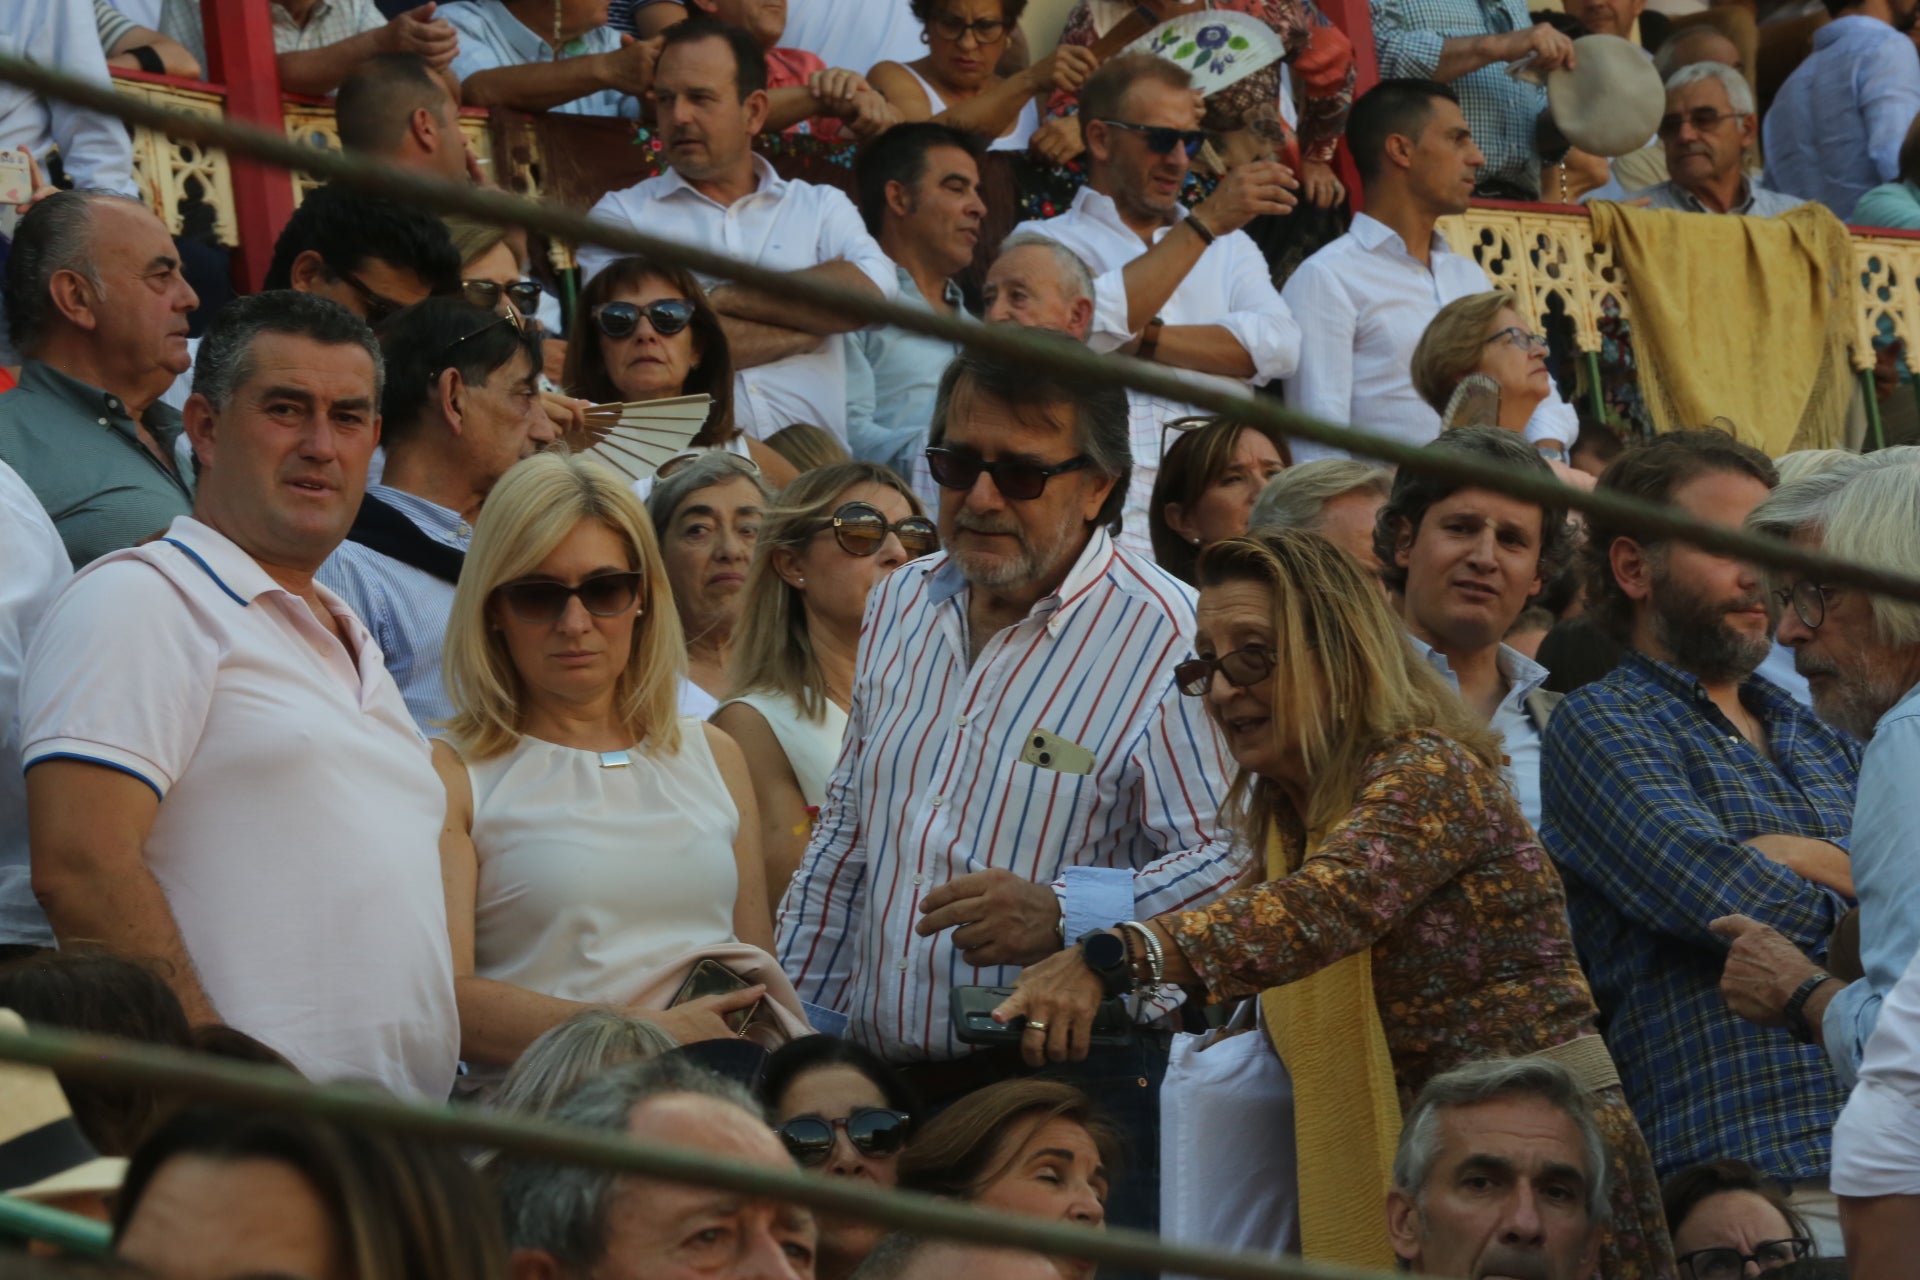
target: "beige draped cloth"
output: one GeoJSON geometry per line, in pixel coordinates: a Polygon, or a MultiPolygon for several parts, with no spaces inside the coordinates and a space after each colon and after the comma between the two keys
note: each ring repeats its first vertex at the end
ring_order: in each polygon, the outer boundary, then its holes
{"type": "Polygon", "coordinates": [[[1848,230],[1824,207],[1812,202],[1772,218],[1646,210],[1600,201],[1590,206],[1595,246],[1610,248],[1631,292],[1633,337],[1642,393],[1656,432],[1719,425],[1773,457],[1798,449],[1841,447],[1855,385],[1849,355],[1854,329],[1855,264],[1848,230]]]}

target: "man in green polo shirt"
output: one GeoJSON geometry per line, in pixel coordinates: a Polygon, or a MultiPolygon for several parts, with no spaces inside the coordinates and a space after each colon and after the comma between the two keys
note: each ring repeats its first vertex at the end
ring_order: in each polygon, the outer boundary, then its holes
{"type": "Polygon", "coordinates": [[[6,270],[5,301],[9,337],[25,359],[17,388],[0,395],[0,457],[22,477],[51,516],[76,568],[162,531],[192,506],[191,478],[180,473],[172,458],[181,418],[157,399],[188,366],[187,317],[199,300],[184,278],[170,232],[143,203],[123,196],[64,191],[37,202],[18,224],[6,270]]]}

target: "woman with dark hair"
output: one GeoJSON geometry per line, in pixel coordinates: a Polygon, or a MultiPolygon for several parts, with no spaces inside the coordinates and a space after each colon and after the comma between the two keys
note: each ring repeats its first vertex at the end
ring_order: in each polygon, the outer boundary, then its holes
{"type": "MultiPolygon", "coordinates": [[[[863,1180],[887,1190],[897,1185],[899,1158],[915,1132],[922,1105],[911,1087],[878,1056],[857,1043],[825,1035],[800,1038],[775,1051],[767,1061],[757,1090],[780,1137],[801,1168],[825,1176],[863,1180]]],[[[886,1233],[886,1227],[817,1215],[819,1242],[815,1270],[818,1280],[841,1280],[857,1268],[886,1233]]]]}
{"type": "Polygon", "coordinates": [[[161,1124],[130,1160],[115,1211],[115,1253],[164,1280],[252,1274],[315,1277],[351,1276],[358,1280],[507,1280],[507,1254],[493,1198],[453,1148],[359,1125],[203,1104],[183,1108],[161,1124]]]}
{"type": "Polygon", "coordinates": [[[615,260],[589,281],[579,296],[562,381],[568,393],[595,403],[636,402],[699,394],[712,397],[707,424],[691,443],[696,448],[724,449],[755,461],[776,489],[798,474],[781,455],[741,432],[734,419],[735,369],[721,320],[696,278],[683,268],[632,255],[615,260]]]}
{"type": "Polygon", "coordinates": [[[1148,509],[1149,531],[1157,564],[1191,585],[1194,565],[1201,551],[1215,542],[1247,533],[1253,506],[1268,481],[1291,465],[1291,454],[1285,436],[1270,427],[1210,419],[1180,419],[1169,428],[1182,428],[1165,452],[1154,483],[1148,509]]]}
{"type": "Polygon", "coordinates": [[[1815,1252],[1813,1234],[1805,1220],[1791,1207],[1777,1185],[1742,1161],[1729,1159],[1694,1164],[1675,1173],[1663,1183],[1662,1196],[1682,1280],[1737,1280],[1755,1273],[1775,1271],[1815,1252]]]}
{"type": "MultiPolygon", "coordinates": [[[[1119,1134],[1081,1090],[1061,1081],[1030,1078],[1002,1081],[961,1098],[921,1128],[899,1165],[900,1188],[948,1197],[983,1207],[1097,1227],[1104,1225],[1105,1201],[1122,1156],[1119,1134]]],[[[1084,1280],[1092,1274],[1093,1263],[1068,1259],[1053,1259],[1066,1280],[1084,1280]]]]}

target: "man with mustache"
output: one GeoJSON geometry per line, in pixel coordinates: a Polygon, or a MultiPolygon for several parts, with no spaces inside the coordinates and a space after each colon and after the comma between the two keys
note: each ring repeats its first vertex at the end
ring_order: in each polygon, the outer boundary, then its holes
{"type": "Polygon", "coordinates": [[[426,744],[362,622],[313,576],[352,526],[380,430],[381,352],[368,326],[334,302],[293,291],[269,291],[228,304],[203,340],[184,423],[201,471],[191,514],[178,516],[159,539],[111,554],[83,570],[52,605],[27,656],[19,706],[34,890],[62,947],[82,941],[153,961],[196,1025],[227,1023],[270,1045],[310,1078],[365,1080],[414,1098],[444,1100],[453,1082],[459,1045],[438,841],[446,807],[426,744]]]}
{"type": "Polygon", "coordinates": [[[1465,1280],[1587,1280],[1594,1276],[1609,1206],[1605,1149],[1588,1096],[1566,1067],[1547,1058],[1475,1061],[1436,1076],[1422,1090],[1401,1127],[1386,1208],[1389,1234],[1398,1257],[1416,1274],[1465,1280]]]}
{"type": "MultiPolygon", "coordinates": [[[[1847,849],[1859,763],[1859,745],[1754,672],[1770,649],[1778,608],[1759,569],[1677,541],[1645,537],[1631,524],[1594,516],[1583,555],[1590,615],[1627,651],[1612,673],[1567,695],[1545,732],[1541,763],[1542,839],[1566,880],[1570,918],[1621,1075],[1662,1177],[1700,1160],[1737,1157],[1789,1188],[1795,1205],[1838,1252],[1828,1175],[1829,1133],[1845,1093],[1821,1051],[1741,1020],[1725,1007],[1717,988],[1726,945],[1709,927],[1718,918],[1739,913],[1771,926],[1800,947],[1819,956],[1854,894],[1847,849]]],[[[1767,457],[1717,431],[1666,434],[1610,463],[1598,487],[1672,508],[1701,522],[1738,527],[1778,481],[1767,457]]]]}
{"type": "MultiPolygon", "coordinates": [[[[1794,649],[1796,668],[1810,680],[1816,715],[1866,742],[1849,849],[1860,902],[1861,980],[1848,983],[1833,977],[1778,931],[1740,915],[1715,922],[1716,931],[1733,940],[1721,989],[1734,1011],[1763,1026],[1784,1027],[1798,1039],[1823,1044],[1843,1082],[1853,1083],[1884,1001],[1920,948],[1920,876],[1916,872],[1912,833],[1920,829],[1920,795],[1914,787],[1920,748],[1920,606],[1796,578],[1778,584],[1789,603],[1780,625],[1780,640],[1794,649]]],[[[1904,450],[1849,460],[1841,469],[1783,485],[1748,521],[1754,528],[1856,561],[1906,565],[1920,526],[1910,522],[1920,496],[1920,469],[1904,450]]]]}
{"type": "MultiPolygon", "coordinates": [[[[952,986],[1011,986],[1021,969],[1092,933],[1172,905],[1217,897],[1247,864],[1217,823],[1228,780],[1223,747],[1198,700],[1180,696],[1171,672],[1192,645],[1194,592],[1169,574],[1115,546],[1112,535],[1131,469],[1126,398],[1117,386],[1067,382],[1032,368],[965,352],[948,367],[938,390],[926,457],[940,492],[942,552],[907,563],[874,588],[860,647],[847,740],[808,849],[780,907],[780,959],[804,999],[848,1015],[850,1035],[901,1067],[933,1106],[1025,1070],[1017,1043],[977,1050],[954,1036],[949,1013],[952,986]]],[[[1131,1156],[1107,1206],[1107,1221],[1148,1228],[1157,1221],[1158,1093],[1170,1036],[1145,1025],[1126,1047],[1097,1048],[1071,1072],[1128,1132],[1131,1156]]],[[[1029,1023],[1024,1038],[1031,1045],[1046,1028],[1029,1023]]]]}
{"type": "Polygon", "coordinates": [[[192,481],[174,462],[174,445],[182,430],[179,415],[158,400],[189,365],[187,314],[198,306],[198,297],[181,273],[178,252],[165,226],[141,201],[105,192],[61,192],[38,201],[20,221],[6,267],[5,308],[11,340],[26,358],[17,388],[0,395],[0,458],[16,471],[51,515],[76,568],[157,533],[192,506],[192,481]]]}
{"type": "Polygon", "coordinates": [[[1650,208],[1769,217],[1805,203],[1803,199],[1770,191],[1750,179],[1741,168],[1744,151],[1758,136],[1758,119],[1751,86],[1741,74],[1729,66],[1709,61],[1682,67],[1668,79],[1666,110],[1658,129],[1664,144],[1669,180],[1635,193],[1629,198],[1646,200],[1650,208]]]}
{"type": "Polygon", "coordinates": [[[1813,49],[1781,86],[1767,114],[1763,134],[1767,177],[1779,190],[1827,205],[1838,216],[1846,220],[1865,191],[1900,178],[1898,156],[1908,128],[1920,109],[1920,56],[1910,38],[1920,14],[1920,0],[1825,0],[1832,21],[1812,34],[1813,49]]]}

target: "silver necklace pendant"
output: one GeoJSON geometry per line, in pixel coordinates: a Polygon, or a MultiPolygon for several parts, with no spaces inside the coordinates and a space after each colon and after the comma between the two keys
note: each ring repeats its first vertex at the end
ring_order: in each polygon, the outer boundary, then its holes
{"type": "Polygon", "coordinates": [[[599,752],[600,766],[604,769],[610,769],[628,767],[631,763],[629,752],[625,750],[599,752]]]}

